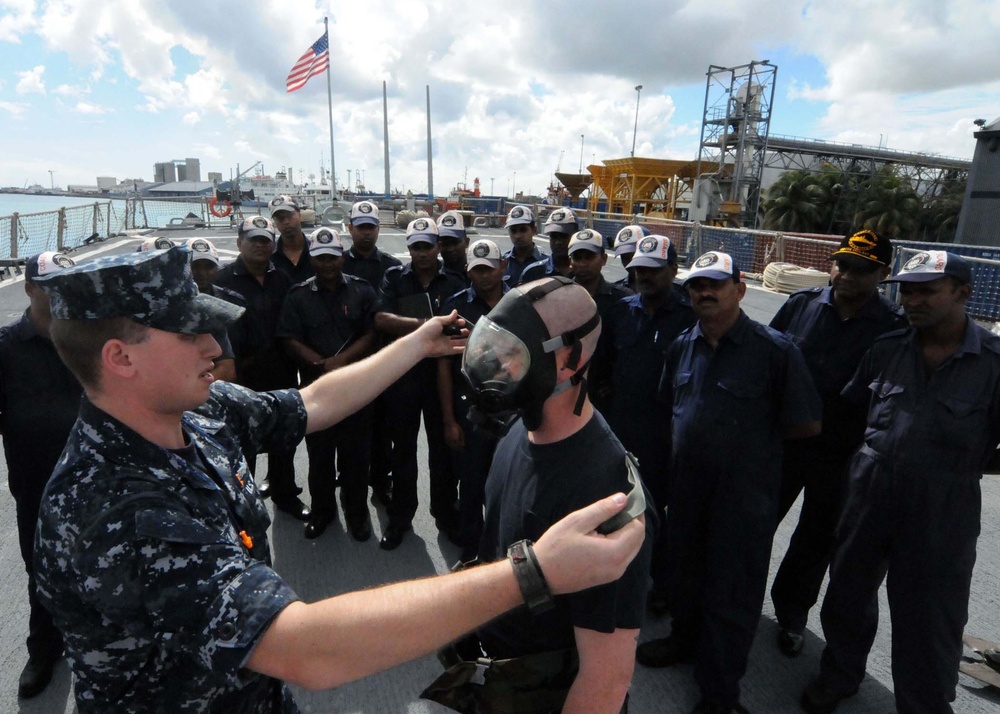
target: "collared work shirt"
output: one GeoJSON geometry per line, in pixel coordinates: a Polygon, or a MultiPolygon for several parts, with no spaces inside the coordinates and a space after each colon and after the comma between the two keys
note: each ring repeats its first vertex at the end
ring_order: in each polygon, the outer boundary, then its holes
{"type": "Polygon", "coordinates": [[[240,382],[256,389],[282,388],[296,386],[295,369],[282,347],[276,342],[276,331],[284,300],[292,284],[287,275],[270,264],[262,283],[246,270],[242,257],[238,256],[235,261],[220,270],[215,281],[217,285],[230,289],[241,295],[246,302],[249,340],[246,356],[236,364],[240,382]]]}
{"type": "Polygon", "coordinates": [[[959,478],[979,478],[1000,437],[1000,339],[968,319],[962,341],[955,353],[933,371],[928,371],[915,328],[890,333],[876,340],[842,393],[846,399],[869,407],[864,442],[893,472],[924,480],[941,480],[959,478]]]}
{"type": "Polygon", "coordinates": [[[783,433],[785,429],[821,420],[821,403],[800,351],[786,338],[776,331],[754,322],[741,312],[739,319],[713,349],[703,334],[699,323],[679,336],[669,349],[661,389],[672,405],[673,454],[671,472],[679,478],[699,478],[698,474],[706,471],[726,476],[748,493],[763,496],[752,510],[763,518],[772,518],[777,507],[777,489],[780,484],[783,433]]]}
{"type": "Polygon", "coordinates": [[[513,287],[518,285],[521,281],[521,277],[524,270],[530,265],[536,262],[541,261],[548,257],[548,254],[540,251],[536,245],[532,244],[532,253],[526,260],[520,261],[514,253],[513,248],[504,253],[503,257],[506,261],[506,265],[504,279],[508,286],[513,287]]]}
{"type": "Polygon", "coordinates": [[[353,247],[344,253],[344,263],[343,270],[344,274],[353,275],[366,281],[377,291],[381,285],[385,273],[390,267],[402,266],[401,261],[394,257],[376,248],[369,256],[364,257],[354,251],[353,247]]]}
{"type": "Polygon", "coordinates": [[[182,428],[197,457],[193,462],[152,443],[86,400],[43,498],[35,544],[35,570],[40,598],[64,635],[69,665],[73,671],[79,712],[296,712],[295,704],[283,682],[243,669],[257,642],[280,611],[297,597],[272,569],[267,531],[271,521],[254,485],[242,452],[258,453],[271,447],[292,448],[302,438],[306,425],[306,411],[296,390],[256,393],[228,383],[214,383],[208,403],[182,417],[182,428]]]}
{"type": "Polygon", "coordinates": [[[873,295],[857,314],[847,319],[841,319],[835,306],[833,287],[800,291],[790,296],[772,320],[770,326],[788,336],[801,351],[823,402],[823,433],[809,441],[809,448],[823,448],[825,452],[840,458],[847,458],[860,441],[864,420],[863,412],[843,399],[841,392],[856,370],[866,352],[878,336],[906,326],[906,322],[900,308],[878,294],[873,295]]]}
{"type": "Polygon", "coordinates": [[[305,244],[297,264],[292,262],[285,254],[281,237],[279,236],[276,242],[275,252],[272,257],[272,262],[277,269],[285,273],[293,285],[304,281],[314,276],[314,270],[311,263],[308,240],[304,235],[305,244]]]}
{"type": "Polygon", "coordinates": [[[334,356],[349,344],[373,329],[373,308],[376,297],[375,290],[364,280],[348,275],[342,275],[338,287],[332,291],[322,287],[314,277],[293,287],[287,296],[277,332],[278,338],[292,338],[314,350],[324,358],[334,356]]]}

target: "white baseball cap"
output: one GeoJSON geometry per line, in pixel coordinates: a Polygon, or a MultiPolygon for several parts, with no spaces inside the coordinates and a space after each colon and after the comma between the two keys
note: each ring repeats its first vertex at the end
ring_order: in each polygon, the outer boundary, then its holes
{"type": "Polygon", "coordinates": [[[501,261],[501,253],[497,244],[490,240],[484,238],[473,243],[467,251],[467,262],[466,269],[470,270],[475,267],[480,266],[487,266],[493,269],[499,269],[501,261]]]}

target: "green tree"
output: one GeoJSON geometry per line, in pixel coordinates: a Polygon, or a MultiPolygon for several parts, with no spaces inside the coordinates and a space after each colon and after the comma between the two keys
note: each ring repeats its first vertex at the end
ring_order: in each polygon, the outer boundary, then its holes
{"type": "Polygon", "coordinates": [[[891,167],[884,167],[860,191],[857,210],[854,216],[855,229],[867,228],[894,240],[914,238],[921,223],[923,207],[920,199],[907,180],[898,176],[891,167]]]}
{"type": "Polygon", "coordinates": [[[822,183],[818,182],[813,174],[805,171],[793,171],[784,174],[770,187],[764,207],[764,227],[770,230],[808,232],[816,232],[822,230],[823,221],[829,202],[828,191],[822,183]]]}

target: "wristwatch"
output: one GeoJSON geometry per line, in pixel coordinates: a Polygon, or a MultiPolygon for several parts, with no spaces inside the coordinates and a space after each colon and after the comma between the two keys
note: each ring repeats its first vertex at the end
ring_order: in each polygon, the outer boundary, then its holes
{"type": "Polygon", "coordinates": [[[535,614],[543,613],[553,607],[554,603],[553,596],[548,586],[532,548],[532,541],[526,539],[513,543],[506,552],[512,564],[515,576],[528,609],[535,614]]]}

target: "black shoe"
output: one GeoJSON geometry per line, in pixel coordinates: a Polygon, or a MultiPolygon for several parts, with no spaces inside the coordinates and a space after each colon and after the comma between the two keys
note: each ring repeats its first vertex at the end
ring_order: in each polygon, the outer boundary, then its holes
{"type": "Polygon", "coordinates": [[[804,644],[804,639],[802,634],[783,627],[779,627],[777,638],[777,645],[782,654],[788,657],[795,657],[802,651],[804,644]]]}
{"type": "Polygon", "coordinates": [[[262,499],[267,499],[270,495],[270,484],[269,480],[265,477],[256,485],[259,494],[262,499]]]}
{"type": "Polygon", "coordinates": [[[289,501],[274,501],[275,508],[288,514],[300,521],[309,521],[311,514],[311,509],[297,497],[289,501]]]}
{"type": "Polygon", "coordinates": [[[691,713],[693,714],[748,714],[748,710],[739,703],[730,706],[721,704],[702,699],[691,713]]]}
{"type": "Polygon", "coordinates": [[[694,653],[693,648],[683,644],[676,638],[672,636],[665,638],[652,640],[638,645],[636,652],[636,660],[644,666],[660,668],[673,666],[680,663],[688,663],[694,660],[694,653]]]}
{"type": "Polygon", "coordinates": [[[362,519],[347,519],[347,527],[352,537],[359,542],[364,542],[370,539],[372,533],[370,519],[366,516],[362,519]]]}
{"type": "Polygon", "coordinates": [[[857,688],[848,693],[836,693],[822,678],[812,681],[804,690],[800,702],[802,709],[809,714],[829,714],[835,711],[841,700],[853,696],[858,692],[857,688]]]}
{"type": "Polygon", "coordinates": [[[306,539],[313,539],[317,538],[323,534],[330,523],[334,521],[336,517],[332,515],[328,516],[313,514],[309,519],[304,530],[304,535],[306,539]]]}
{"type": "Polygon", "coordinates": [[[24,699],[32,698],[43,692],[51,680],[55,664],[55,660],[44,659],[39,657],[30,657],[20,675],[18,687],[18,697],[24,699]]]}
{"type": "Polygon", "coordinates": [[[411,530],[411,524],[403,526],[390,525],[387,529],[380,542],[380,548],[387,551],[391,551],[397,548],[401,543],[406,532],[411,530]]]}

